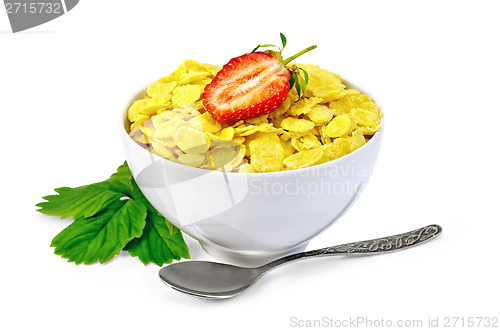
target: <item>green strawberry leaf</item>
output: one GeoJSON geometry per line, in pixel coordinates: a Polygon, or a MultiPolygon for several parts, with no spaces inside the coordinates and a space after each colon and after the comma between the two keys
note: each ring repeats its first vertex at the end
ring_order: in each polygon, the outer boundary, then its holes
{"type": "Polygon", "coordinates": [[[114,180],[108,180],[103,182],[72,188],[66,187],[56,188],[55,191],[59,195],[51,195],[42,197],[47,201],[35,205],[41,208],[37,211],[50,216],[60,216],[61,219],[71,217],[75,219],[90,217],[107,208],[112,203],[120,198],[130,196],[130,188],[118,181],[114,180]]]}
{"type": "Polygon", "coordinates": [[[189,258],[189,251],[185,243],[180,230],[173,225],[158,212],[143,195],[136,183],[132,178],[133,195],[134,199],[141,202],[146,206],[148,211],[147,215],[145,228],[141,237],[133,240],[123,249],[133,256],[138,257],[145,265],[151,262],[160,266],[164,264],[171,263],[173,259],[178,260],[182,258],[189,258]]]}
{"type": "Polygon", "coordinates": [[[142,235],[147,213],[147,208],[142,204],[131,199],[119,200],[114,202],[101,212],[89,218],[82,218],[76,220],[62,231],[52,240],[51,247],[55,247],[55,254],[67,259],[70,262],[89,264],[99,261],[101,263],[107,262],[120,252],[129,241],[142,235]]]}
{"type": "Polygon", "coordinates": [[[173,259],[178,260],[182,258],[189,258],[189,251],[185,243],[180,230],[172,225],[162,216],[158,213],[152,212],[148,210],[146,221],[142,236],[131,241],[123,250],[128,251],[131,256],[138,257],[142,263],[146,265],[151,262],[159,266],[166,264],[171,263],[173,259]]]}
{"type": "Polygon", "coordinates": [[[117,168],[117,172],[111,175],[110,178],[111,180],[115,180],[120,182],[124,184],[128,187],[131,192],[132,190],[132,185],[131,181],[133,177],[131,172],[126,161],[122,164],[122,165],[117,168]]]}
{"type": "Polygon", "coordinates": [[[62,187],[55,190],[58,195],[51,195],[44,197],[45,201],[36,205],[41,213],[62,218],[73,217],[74,221],[52,240],[51,247],[55,247],[55,253],[67,259],[71,262],[89,264],[96,262],[105,263],[126,248],[131,256],[137,256],[145,264],[152,262],[160,266],[166,263],[170,263],[174,259],[189,258],[189,250],[183,239],[181,231],[159,214],[142,193],[135,181],[126,161],[109,179],[98,183],[82,186],[76,188],[62,187]]]}

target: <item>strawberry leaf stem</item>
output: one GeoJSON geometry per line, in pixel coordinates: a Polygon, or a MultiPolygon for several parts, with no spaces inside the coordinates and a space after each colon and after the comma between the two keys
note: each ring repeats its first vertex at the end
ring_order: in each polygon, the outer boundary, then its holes
{"type": "Polygon", "coordinates": [[[270,44],[266,44],[260,45],[260,44],[256,46],[251,52],[252,53],[256,51],[260,48],[271,47],[277,47],[276,45],[270,44]]]}
{"type": "Polygon", "coordinates": [[[303,50],[288,58],[282,61],[283,64],[286,65],[295,59],[304,54],[318,47],[316,46],[318,45],[313,45],[303,50]]]}

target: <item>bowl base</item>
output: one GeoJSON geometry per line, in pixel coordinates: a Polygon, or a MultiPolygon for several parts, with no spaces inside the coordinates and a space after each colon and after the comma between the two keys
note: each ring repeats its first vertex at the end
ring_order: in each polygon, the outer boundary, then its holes
{"type": "Polygon", "coordinates": [[[245,267],[258,267],[282,257],[296,253],[305,251],[305,250],[310,241],[308,241],[299,245],[289,249],[278,251],[255,251],[247,250],[243,251],[239,250],[233,250],[211,243],[206,243],[200,242],[201,247],[211,256],[225,263],[229,263],[235,265],[245,267]]]}

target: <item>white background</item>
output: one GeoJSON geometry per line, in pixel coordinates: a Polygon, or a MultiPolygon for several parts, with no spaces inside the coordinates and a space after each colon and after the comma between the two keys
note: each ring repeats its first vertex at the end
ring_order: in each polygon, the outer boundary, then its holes
{"type": "MultiPolygon", "coordinates": [[[[429,318],[462,317],[499,317],[500,300],[498,263],[499,201],[498,148],[500,121],[499,9],[494,1],[296,1],[278,2],[253,0],[244,3],[215,1],[82,1],[69,13],[53,21],[22,33],[11,34],[6,13],[0,13],[0,30],[1,194],[1,299],[0,324],[2,329],[101,330],[191,330],[204,328],[226,330],[296,330],[290,319],[310,320],[328,318],[340,321],[362,317],[375,321],[420,320],[427,326],[429,318]],[[125,101],[140,88],[173,71],[186,58],[220,65],[262,43],[279,43],[279,31],[288,37],[288,55],[314,43],[319,48],[301,58],[301,62],[318,64],[368,89],[380,102],[386,115],[386,129],[379,161],[366,191],[345,217],[310,243],[309,249],[404,232],[433,222],[443,226],[443,236],[425,245],[399,253],[369,257],[313,259],[285,266],[265,276],[249,291],[234,299],[223,301],[205,301],[179,294],[162,284],[157,275],[159,268],[123,254],[103,265],[74,265],[54,254],[49,242],[71,221],[45,216],[36,212],[35,204],[57,187],[83,185],[106,179],[125,159],[118,133],[118,119],[125,101]]],[[[211,259],[194,240],[186,238],[194,260],[211,259]]]]}

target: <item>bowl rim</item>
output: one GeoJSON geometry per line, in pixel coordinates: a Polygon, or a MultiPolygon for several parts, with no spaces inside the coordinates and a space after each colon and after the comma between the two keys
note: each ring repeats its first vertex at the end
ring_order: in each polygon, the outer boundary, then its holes
{"type": "MultiPolygon", "coordinates": [[[[342,82],[346,87],[358,90],[361,93],[369,96],[372,100],[379,108],[383,115],[380,123],[381,125],[378,131],[361,147],[339,158],[326,162],[303,168],[281,171],[255,173],[221,172],[229,176],[240,176],[244,175],[250,177],[281,176],[291,176],[310,171],[321,171],[321,168],[333,166],[341,163],[353,158],[381,140],[385,126],[385,119],[386,115],[381,106],[379,101],[370,93],[365,89],[356,84],[351,83],[349,80],[342,78],[342,82]]],[[[130,124],[127,115],[128,110],[134,101],[138,100],[141,95],[147,94],[147,85],[146,87],[136,91],[126,104],[121,114],[120,129],[121,134],[124,134],[129,140],[135,144],[142,150],[151,156],[151,155],[159,157],[163,160],[168,161],[173,167],[177,167],[181,169],[185,169],[198,172],[202,175],[214,172],[215,170],[197,168],[186,165],[163,158],[143,148],[132,139],[129,135],[127,124],[130,124]]]]}

